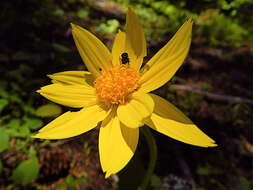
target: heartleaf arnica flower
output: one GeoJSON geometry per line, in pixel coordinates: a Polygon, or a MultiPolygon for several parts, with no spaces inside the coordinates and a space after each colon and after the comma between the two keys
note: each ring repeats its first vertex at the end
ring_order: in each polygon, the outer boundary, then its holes
{"type": "Polygon", "coordinates": [[[81,108],[81,111],[71,112],[69,111],[63,114],[42,128],[34,137],[45,139],[63,139],[79,135],[99,126],[99,153],[102,170],[106,173],[105,178],[120,171],[130,160],[134,154],[138,143],[139,133],[139,128],[145,124],[155,130],[170,137],[188,144],[204,147],[211,147],[216,146],[215,142],[201,131],[196,125],[178,109],[166,100],[150,92],[160,87],[170,80],[181,65],[186,57],[188,53],[191,41],[192,25],[191,19],[184,23],[169,42],[157,53],[141,68],[143,59],[146,55],[146,43],[142,27],[135,13],[129,8],[127,14],[125,32],[119,31],[116,36],[111,53],[102,42],[91,33],[77,25],[71,24],[74,40],[82,59],[86,65],[88,71],[67,71],[49,75],[52,80],[52,84],[43,87],[38,91],[41,95],[50,100],[63,105],[75,108],[81,108]]]}

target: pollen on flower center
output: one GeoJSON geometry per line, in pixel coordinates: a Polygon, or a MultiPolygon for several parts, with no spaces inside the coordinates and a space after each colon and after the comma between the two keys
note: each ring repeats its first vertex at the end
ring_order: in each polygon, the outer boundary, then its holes
{"type": "Polygon", "coordinates": [[[139,87],[139,86],[138,82],[140,77],[138,73],[127,65],[119,65],[121,66],[116,66],[109,69],[103,71],[99,77],[95,80],[95,84],[96,92],[98,99],[102,102],[108,105],[115,104],[123,104],[127,101],[127,97],[139,87]]]}

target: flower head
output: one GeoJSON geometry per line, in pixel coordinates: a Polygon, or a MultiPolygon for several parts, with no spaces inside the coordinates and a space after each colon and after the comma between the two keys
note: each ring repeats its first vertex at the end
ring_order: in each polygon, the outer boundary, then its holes
{"type": "Polygon", "coordinates": [[[140,76],[138,72],[134,69],[128,66],[129,65],[125,65],[121,64],[123,65],[115,66],[102,72],[101,75],[96,78],[95,83],[95,87],[98,100],[105,104],[110,105],[114,105],[125,104],[128,100],[129,102],[128,96],[130,95],[138,89],[140,76]]]}
{"type": "Polygon", "coordinates": [[[184,115],[181,111],[164,99],[150,92],[160,87],[170,80],[181,65],[186,57],[191,43],[192,21],[189,20],[184,23],[170,41],[151,59],[141,68],[143,59],[146,55],[146,43],[141,25],[135,13],[130,9],[128,9],[126,23],[125,32],[119,31],[116,36],[111,53],[101,41],[92,34],[79,26],[72,24],[72,33],[78,50],[88,70],[89,71],[69,71],[57,73],[49,76],[52,80],[52,84],[42,87],[38,92],[43,96],[50,100],[63,105],[76,108],[83,108],[79,111],[75,112],[66,112],[42,128],[35,137],[46,139],[61,139],[76,136],[86,132],[96,127],[100,121],[101,122],[99,130],[99,151],[101,166],[107,177],[118,172],[127,164],[134,154],[137,146],[139,135],[139,128],[145,124],[155,130],[177,140],[193,145],[204,147],[209,147],[216,146],[215,142],[194,125],[191,120],[184,115]]]}

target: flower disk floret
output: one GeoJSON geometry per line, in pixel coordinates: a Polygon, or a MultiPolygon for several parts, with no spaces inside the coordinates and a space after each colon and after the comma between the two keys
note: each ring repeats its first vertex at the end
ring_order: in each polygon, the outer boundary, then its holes
{"type": "Polygon", "coordinates": [[[125,104],[129,99],[129,95],[138,89],[139,85],[138,81],[139,81],[140,77],[138,73],[133,69],[127,65],[122,64],[118,66],[115,66],[102,72],[100,76],[96,78],[95,83],[96,95],[97,93],[98,100],[107,105],[121,104],[125,104]]]}

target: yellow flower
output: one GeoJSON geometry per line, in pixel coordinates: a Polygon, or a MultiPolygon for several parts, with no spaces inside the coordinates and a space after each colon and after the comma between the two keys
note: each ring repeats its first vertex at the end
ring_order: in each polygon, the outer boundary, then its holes
{"type": "Polygon", "coordinates": [[[72,24],[72,31],[75,43],[81,56],[89,71],[69,71],[57,73],[49,76],[52,80],[52,84],[42,87],[38,92],[43,96],[50,100],[63,105],[76,108],[83,108],[79,111],[75,112],[66,112],[41,129],[35,137],[46,139],[61,139],[76,136],[86,132],[94,128],[99,124],[99,151],[101,166],[107,177],[118,172],[127,164],[134,154],[137,146],[139,135],[139,128],[145,124],[159,132],[175,139],[189,144],[203,147],[216,146],[215,142],[194,125],[191,120],[184,115],[181,111],[164,99],[149,92],[160,87],[170,80],[183,62],[188,52],[191,43],[192,23],[191,19],[185,22],[170,41],[150,60],[141,68],[143,59],[146,55],[146,43],[141,25],[135,13],[130,9],[128,9],[126,23],[125,32],[117,32],[111,53],[102,42],[89,32],[79,26],[72,24]]]}

